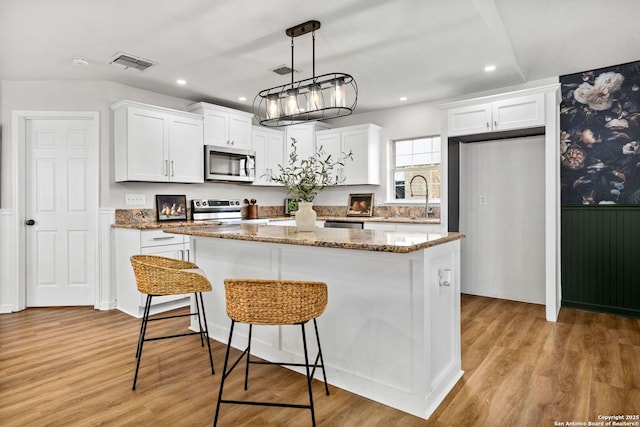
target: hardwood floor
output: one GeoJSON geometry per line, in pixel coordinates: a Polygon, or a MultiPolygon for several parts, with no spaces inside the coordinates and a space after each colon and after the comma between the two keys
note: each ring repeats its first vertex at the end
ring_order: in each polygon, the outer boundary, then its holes
{"type": "MultiPolygon", "coordinates": [[[[554,422],[581,421],[598,421],[598,415],[640,415],[640,320],[562,308],[558,323],[545,322],[544,306],[462,295],[462,339],[464,376],[428,421],[423,420],[333,387],[330,396],[325,396],[321,382],[313,382],[318,426],[553,426],[554,422]]],[[[131,390],[139,321],[115,310],[103,312],[84,307],[31,308],[22,312],[0,315],[0,426],[204,426],[212,424],[225,346],[212,340],[217,375],[210,375],[207,351],[196,336],[146,343],[136,392],[131,390]]],[[[249,393],[242,390],[243,372],[234,372],[228,383],[229,397],[246,393],[255,399],[305,400],[306,394],[303,377],[283,368],[257,366],[252,368],[249,393]]],[[[227,405],[222,408],[219,426],[304,426],[311,424],[307,410],[227,405]]],[[[184,330],[186,319],[173,322],[155,322],[149,327],[161,334],[184,330]]]]}

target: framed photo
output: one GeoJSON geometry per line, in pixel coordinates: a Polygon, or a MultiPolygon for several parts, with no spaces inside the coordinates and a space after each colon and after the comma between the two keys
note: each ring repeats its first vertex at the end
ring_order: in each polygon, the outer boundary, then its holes
{"type": "Polygon", "coordinates": [[[187,221],[187,210],[186,195],[156,195],[156,203],[157,219],[159,222],[164,221],[187,221]]]}
{"type": "Polygon", "coordinates": [[[298,209],[298,201],[297,199],[289,198],[285,198],[284,206],[285,214],[288,215],[293,215],[298,209]]]}
{"type": "Polygon", "coordinates": [[[349,194],[349,200],[347,210],[347,216],[366,216],[371,217],[373,212],[374,204],[374,193],[367,193],[365,194],[349,194]]]}

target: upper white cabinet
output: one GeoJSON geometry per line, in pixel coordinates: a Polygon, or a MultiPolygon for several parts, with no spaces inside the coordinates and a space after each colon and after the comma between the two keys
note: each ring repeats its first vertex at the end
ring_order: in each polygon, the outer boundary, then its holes
{"type": "Polygon", "coordinates": [[[284,132],[280,130],[272,129],[260,126],[254,126],[252,136],[252,149],[256,154],[255,162],[256,170],[256,178],[252,185],[281,186],[280,184],[269,181],[267,177],[273,171],[277,173],[279,164],[285,166],[285,151],[284,132]]]}
{"type": "Polygon", "coordinates": [[[121,101],[111,106],[114,114],[115,181],[133,181],[203,183],[203,120],[201,116],[185,112],[128,101],[121,101]]]}
{"type": "Polygon", "coordinates": [[[204,144],[242,149],[251,149],[252,125],[252,120],[253,114],[229,108],[207,103],[197,103],[189,106],[188,110],[194,113],[201,114],[204,118],[204,144]]]}
{"type": "Polygon", "coordinates": [[[544,93],[523,96],[449,109],[447,113],[447,132],[448,136],[466,135],[529,128],[545,125],[544,109],[544,93]]]}
{"type": "Polygon", "coordinates": [[[352,152],[354,161],[346,160],[345,165],[338,170],[338,175],[345,179],[344,185],[380,184],[380,141],[381,127],[371,124],[366,124],[326,130],[318,132],[316,136],[316,148],[321,147],[335,159],[340,157],[342,153],[352,152]]]}
{"type": "Polygon", "coordinates": [[[314,154],[316,149],[315,142],[317,132],[328,128],[328,125],[318,122],[313,122],[309,123],[306,123],[287,126],[285,132],[285,147],[286,145],[285,156],[288,164],[288,161],[291,149],[291,140],[293,137],[296,141],[297,153],[299,159],[305,159],[310,157],[314,154]]]}

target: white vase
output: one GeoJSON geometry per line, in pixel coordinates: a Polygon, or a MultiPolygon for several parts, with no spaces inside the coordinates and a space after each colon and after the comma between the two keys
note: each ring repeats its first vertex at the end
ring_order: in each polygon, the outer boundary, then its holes
{"type": "Polygon", "coordinates": [[[296,226],[298,231],[314,231],[316,219],[316,212],[312,208],[314,203],[300,201],[299,204],[298,209],[295,214],[296,226]]]}

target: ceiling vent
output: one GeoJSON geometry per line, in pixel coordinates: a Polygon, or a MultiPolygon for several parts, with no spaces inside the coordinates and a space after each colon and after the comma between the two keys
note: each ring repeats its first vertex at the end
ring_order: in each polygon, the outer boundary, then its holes
{"type": "Polygon", "coordinates": [[[113,65],[125,69],[133,69],[139,71],[144,71],[158,64],[157,63],[143,58],[128,54],[119,52],[113,56],[106,61],[106,65],[107,64],[113,65]]]}
{"type": "Polygon", "coordinates": [[[280,75],[288,75],[292,73],[292,71],[297,73],[301,70],[293,69],[285,65],[281,65],[274,69],[272,69],[273,72],[280,75]]]}

